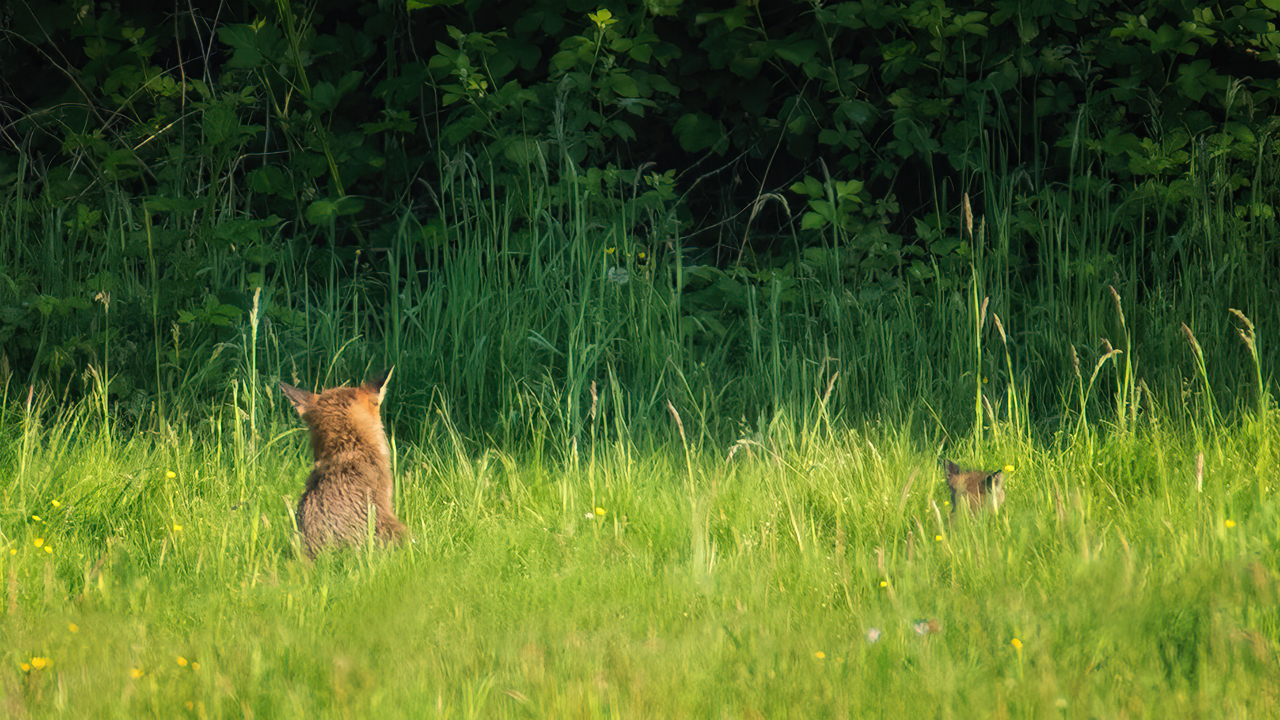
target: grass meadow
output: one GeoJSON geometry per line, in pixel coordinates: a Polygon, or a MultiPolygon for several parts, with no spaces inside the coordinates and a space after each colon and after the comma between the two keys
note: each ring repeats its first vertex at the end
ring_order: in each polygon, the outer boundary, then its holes
{"type": "Polygon", "coordinates": [[[395,438],[397,505],[415,540],[403,549],[330,553],[309,564],[300,553],[290,513],[308,469],[304,436],[291,412],[270,412],[257,446],[235,430],[241,415],[222,419],[230,438],[171,424],[122,438],[90,402],[62,408],[15,396],[10,384],[0,459],[4,488],[3,704],[9,717],[1067,717],[1270,717],[1280,712],[1277,667],[1280,517],[1275,500],[1277,419],[1269,408],[1212,431],[1156,411],[1136,428],[1099,432],[1086,423],[1044,442],[1023,436],[1004,423],[990,424],[982,437],[955,438],[945,452],[970,467],[1011,467],[1003,511],[950,522],[937,445],[904,422],[829,424],[819,407],[725,446],[614,440],[542,453],[472,445],[437,418],[424,443],[395,438]]]}
{"type": "MultiPolygon", "coordinates": [[[[1016,222],[998,208],[980,220],[975,255],[936,270],[933,282],[879,287],[839,250],[847,237],[795,252],[806,261],[751,275],[696,259],[676,241],[639,245],[620,224],[595,224],[588,200],[539,209],[515,237],[510,206],[464,181],[446,190],[438,232],[458,241],[426,243],[411,214],[369,270],[305,235],[257,267],[224,243],[200,252],[209,300],[167,328],[160,291],[176,264],[71,237],[67,218],[12,190],[0,247],[41,289],[42,326],[20,328],[37,368],[21,378],[0,358],[0,714],[10,717],[375,718],[1258,718],[1280,716],[1280,514],[1276,499],[1280,419],[1270,393],[1280,306],[1266,271],[1274,224],[1209,207],[1191,239],[1135,235],[1116,245],[1127,209],[1081,200],[1017,219],[1017,232],[1039,232],[1039,276],[1008,253],[1016,222]],[[308,388],[354,382],[395,363],[385,406],[394,452],[397,511],[415,537],[406,547],[324,554],[313,564],[300,553],[291,514],[310,465],[304,428],[274,388],[279,379],[308,388]],[[1007,501],[999,513],[950,520],[941,458],[975,469],[1007,468],[1007,501]],[[1150,257],[1168,273],[1139,274],[1150,257]]],[[[95,217],[105,236],[151,240],[150,215],[138,201],[120,197],[95,217]]],[[[195,237],[209,228],[174,214],[166,232],[195,237]]],[[[1012,198],[1014,182],[992,175],[988,182],[1012,198]]]]}

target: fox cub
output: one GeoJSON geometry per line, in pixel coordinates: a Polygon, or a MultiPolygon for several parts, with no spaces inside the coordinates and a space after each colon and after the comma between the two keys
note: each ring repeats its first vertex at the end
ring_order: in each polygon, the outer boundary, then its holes
{"type": "Polygon", "coordinates": [[[951,492],[951,503],[953,517],[962,502],[975,514],[988,506],[996,511],[1005,499],[1003,471],[970,471],[962,470],[948,459],[945,463],[946,480],[951,492]]]}
{"type": "Polygon", "coordinates": [[[380,407],[384,387],[391,373],[389,369],[358,388],[340,387],[328,389],[316,394],[280,382],[280,388],[308,427],[315,463],[297,507],[297,526],[303,537],[306,552],[312,558],[326,545],[361,544],[367,533],[369,507],[375,510],[375,536],[381,542],[397,542],[405,538],[406,528],[393,512],[389,446],[380,417],[380,407]]]}

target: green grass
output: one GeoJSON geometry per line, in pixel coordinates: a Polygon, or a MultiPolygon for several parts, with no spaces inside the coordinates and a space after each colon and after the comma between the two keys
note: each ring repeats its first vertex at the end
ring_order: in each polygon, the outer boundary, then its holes
{"type": "Polygon", "coordinates": [[[0,574],[7,580],[0,626],[0,701],[12,717],[1068,717],[1268,717],[1280,712],[1275,680],[1280,642],[1276,429],[1273,411],[1209,430],[1156,409],[1124,432],[1083,427],[1050,443],[1028,439],[1006,423],[990,425],[982,440],[959,440],[946,452],[968,466],[1015,466],[1001,514],[948,523],[936,439],[911,429],[913,422],[872,423],[851,431],[781,418],[731,447],[684,448],[673,430],[670,442],[610,441],[538,452],[471,445],[441,422],[424,421],[426,443],[397,442],[398,508],[417,540],[403,549],[332,553],[311,564],[300,558],[290,514],[306,473],[305,439],[283,407],[263,415],[258,449],[235,452],[240,413],[228,412],[226,435],[181,426],[125,437],[108,430],[95,403],[57,410],[36,399],[7,406],[0,448],[0,474],[5,476],[0,574]],[[920,636],[912,625],[933,619],[939,631],[920,636]],[[1202,491],[1197,492],[1196,457],[1204,453],[1202,491]]]}
{"type": "MultiPolygon", "coordinates": [[[[376,212],[380,224],[357,249],[336,225],[254,223],[251,208],[229,194],[226,218],[156,209],[119,191],[70,206],[16,186],[0,200],[0,248],[12,262],[0,276],[0,715],[19,717],[1066,717],[1267,717],[1280,714],[1280,560],[1276,490],[1280,420],[1271,394],[1280,306],[1275,300],[1269,155],[1259,152],[1255,207],[1193,206],[1180,229],[1150,188],[1118,198],[1105,174],[1073,167],[1070,182],[1026,191],[990,150],[983,212],[968,243],[876,270],[854,236],[790,237],[759,261],[718,265],[704,238],[682,238],[675,200],[635,200],[636,183],[535,170],[520,209],[465,152],[443,160],[438,202],[376,212]],[[397,508],[417,541],[405,547],[300,558],[291,515],[309,465],[302,428],[273,386],[351,383],[395,363],[386,410],[395,438],[397,508]],[[1001,514],[949,523],[939,456],[984,469],[1013,465],[1001,514]]],[[[1199,163],[1189,186],[1222,184],[1199,163]]]]}

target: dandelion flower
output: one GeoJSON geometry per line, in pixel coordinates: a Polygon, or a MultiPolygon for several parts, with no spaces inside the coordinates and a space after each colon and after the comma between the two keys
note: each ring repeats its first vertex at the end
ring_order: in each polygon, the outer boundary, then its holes
{"type": "Polygon", "coordinates": [[[183,531],[183,526],[178,524],[174,524],[172,527],[174,533],[179,533],[183,531]]]}
{"type": "Polygon", "coordinates": [[[1236,526],[1236,522],[1234,520],[1228,519],[1225,522],[1225,527],[1228,528],[1233,528],[1236,526]]]}
{"type": "Polygon", "coordinates": [[[1015,469],[1013,465],[1007,465],[1002,469],[1006,473],[1012,473],[1016,470],[1015,469]]]}
{"type": "Polygon", "coordinates": [[[133,679],[139,679],[143,677],[145,673],[141,668],[135,667],[129,670],[129,676],[133,679]]]}
{"type": "Polygon", "coordinates": [[[59,500],[53,499],[55,500],[51,500],[51,504],[54,508],[58,508],[61,506],[61,502],[59,500]]]}
{"type": "Polygon", "coordinates": [[[31,515],[32,519],[37,522],[43,522],[43,520],[40,516],[36,515],[31,515]]]}
{"type": "Polygon", "coordinates": [[[814,657],[817,659],[822,660],[820,659],[825,659],[826,655],[823,651],[818,651],[814,653],[814,657]]]}
{"type": "Polygon", "coordinates": [[[50,659],[46,657],[32,657],[30,663],[31,668],[38,670],[42,670],[52,664],[50,659]]]}
{"type": "Polygon", "coordinates": [[[46,541],[42,538],[34,538],[33,541],[33,545],[38,548],[42,547],[46,541]]]}
{"type": "Polygon", "coordinates": [[[25,673],[29,672],[32,668],[30,664],[23,661],[20,665],[21,670],[25,673]]]}
{"type": "Polygon", "coordinates": [[[68,630],[72,633],[78,633],[80,628],[77,624],[73,623],[69,623],[68,630]]]}
{"type": "Polygon", "coordinates": [[[880,587],[883,588],[887,587],[888,583],[887,580],[881,580],[879,584],[880,587]]]}
{"type": "Polygon", "coordinates": [[[601,507],[596,507],[594,510],[596,517],[603,517],[607,512],[605,508],[601,507]]]}
{"type": "Polygon", "coordinates": [[[52,554],[53,550],[51,546],[45,546],[44,549],[47,554],[52,554]]]}
{"type": "Polygon", "coordinates": [[[166,471],[165,475],[167,479],[175,479],[176,477],[176,472],[172,471],[173,470],[169,470],[167,471],[166,471]]]}
{"type": "Polygon", "coordinates": [[[936,536],[935,534],[935,541],[940,542],[943,540],[943,536],[941,534],[937,534],[936,536]]]}
{"type": "Polygon", "coordinates": [[[187,659],[182,656],[176,656],[176,663],[180,666],[185,667],[189,664],[187,659]]]}
{"type": "Polygon", "coordinates": [[[194,661],[190,663],[190,666],[193,671],[198,671],[200,668],[200,663],[194,661]]]}
{"type": "Polygon", "coordinates": [[[1018,638],[1014,638],[1011,640],[1011,644],[1014,648],[1016,650],[1020,652],[1023,646],[1022,642],[1018,638]]]}

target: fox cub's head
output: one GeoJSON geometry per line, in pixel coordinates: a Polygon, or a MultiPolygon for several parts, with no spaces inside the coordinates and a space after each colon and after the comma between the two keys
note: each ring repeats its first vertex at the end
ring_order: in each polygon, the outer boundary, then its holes
{"type": "Polygon", "coordinates": [[[945,461],[946,481],[951,493],[952,513],[956,512],[963,502],[975,514],[986,507],[996,511],[1005,499],[1004,471],[973,471],[963,470],[951,461],[945,461]]]}
{"type": "Polygon", "coordinates": [[[310,429],[313,451],[317,460],[351,445],[372,444],[386,453],[386,440],[380,417],[380,407],[385,386],[394,368],[390,368],[357,388],[341,387],[327,389],[317,394],[280,382],[281,390],[310,429]]]}

